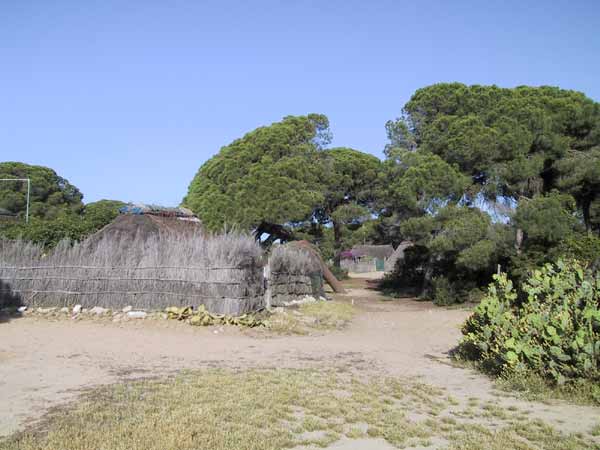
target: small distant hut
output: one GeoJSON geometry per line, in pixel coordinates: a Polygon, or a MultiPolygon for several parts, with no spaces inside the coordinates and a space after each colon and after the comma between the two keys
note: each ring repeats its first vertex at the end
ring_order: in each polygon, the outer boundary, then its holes
{"type": "Polygon", "coordinates": [[[385,271],[390,272],[394,271],[398,262],[402,262],[405,256],[405,252],[407,248],[414,246],[414,243],[411,241],[402,241],[394,251],[390,257],[386,259],[385,264],[385,271]]]}
{"type": "Polygon", "coordinates": [[[341,258],[341,267],[352,273],[362,273],[380,271],[386,271],[386,260],[392,256],[394,252],[394,248],[390,245],[356,245],[351,250],[345,251],[340,254],[341,258]]]}

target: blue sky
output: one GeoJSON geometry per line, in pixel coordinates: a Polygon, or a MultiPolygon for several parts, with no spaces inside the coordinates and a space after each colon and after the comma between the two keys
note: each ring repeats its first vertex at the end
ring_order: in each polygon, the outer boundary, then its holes
{"type": "Polygon", "coordinates": [[[14,160],[49,166],[80,188],[88,202],[104,198],[178,205],[198,167],[222,147],[251,129],[280,120],[283,116],[319,112],[329,116],[335,146],[348,146],[380,156],[386,141],[384,122],[398,116],[414,90],[437,82],[458,81],[469,84],[528,85],[553,85],[582,91],[598,102],[600,98],[600,1],[591,1],[323,1],[136,1],[0,0],[0,161],[14,160]]]}

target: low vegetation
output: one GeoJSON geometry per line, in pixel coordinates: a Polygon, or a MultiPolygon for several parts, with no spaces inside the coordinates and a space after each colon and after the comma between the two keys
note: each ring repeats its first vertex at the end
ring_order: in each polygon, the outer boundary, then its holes
{"type": "MultiPolygon", "coordinates": [[[[484,370],[503,377],[515,386],[514,380],[533,380],[529,386],[535,386],[538,379],[560,387],[562,391],[584,390],[600,405],[600,275],[585,268],[579,261],[560,261],[555,265],[549,264],[536,271],[521,286],[514,286],[504,273],[499,275],[483,300],[462,328],[464,336],[459,347],[459,354],[467,359],[476,361],[484,370]]],[[[532,392],[543,392],[538,388],[531,388],[532,392]]]]}
{"type": "Polygon", "coordinates": [[[162,450],[167,448],[225,450],[241,448],[262,450],[291,448],[299,445],[325,447],[341,439],[381,438],[396,447],[442,445],[451,449],[506,449],[581,450],[591,448],[595,441],[591,430],[588,436],[563,435],[545,423],[527,419],[522,411],[505,409],[493,403],[466,406],[447,396],[444,391],[409,379],[360,377],[342,369],[329,371],[278,369],[268,370],[257,369],[248,371],[210,370],[184,373],[165,380],[143,380],[97,389],[89,393],[79,402],[55,411],[36,427],[0,441],[2,450],[43,450],[47,449],[80,450],[93,448],[162,450]]]}
{"type": "Polygon", "coordinates": [[[243,326],[252,328],[266,325],[265,322],[259,316],[252,314],[245,314],[238,316],[234,316],[222,314],[212,314],[206,310],[205,306],[201,305],[195,310],[190,307],[167,307],[165,311],[167,318],[185,322],[195,326],[205,326],[226,325],[243,326]]]}
{"type": "Polygon", "coordinates": [[[352,304],[336,301],[319,301],[303,304],[298,307],[278,308],[265,322],[267,329],[278,334],[295,334],[304,335],[319,331],[341,329],[345,327],[352,319],[356,312],[356,308],[352,304]]]}
{"type": "Polygon", "coordinates": [[[495,386],[506,393],[528,401],[537,401],[546,403],[558,400],[577,405],[593,405],[598,406],[600,403],[600,399],[598,391],[598,383],[584,379],[579,379],[560,385],[556,384],[541,376],[532,372],[520,373],[509,373],[501,374],[495,381],[495,386]]]}

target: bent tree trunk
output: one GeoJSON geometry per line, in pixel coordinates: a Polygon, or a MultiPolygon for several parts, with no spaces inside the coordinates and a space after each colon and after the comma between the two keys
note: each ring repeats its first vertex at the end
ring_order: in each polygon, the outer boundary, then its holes
{"type": "Polygon", "coordinates": [[[256,228],[254,232],[255,239],[260,242],[262,247],[267,248],[274,242],[279,239],[281,243],[283,243],[295,240],[294,234],[282,225],[263,221],[256,228]],[[262,242],[261,240],[263,234],[267,234],[268,238],[262,242]]]}
{"type": "Polygon", "coordinates": [[[317,257],[323,273],[324,278],[331,287],[336,293],[345,293],[345,290],[343,286],[337,279],[329,269],[322,259],[320,255],[311,245],[308,241],[302,240],[297,243],[302,246],[312,253],[317,257]]]}

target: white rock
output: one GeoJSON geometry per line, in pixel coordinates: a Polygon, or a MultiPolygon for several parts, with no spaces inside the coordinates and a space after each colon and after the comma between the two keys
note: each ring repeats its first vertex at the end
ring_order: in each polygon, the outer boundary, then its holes
{"type": "Polygon", "coordinates": [[[43,308],[41,307],[37,309],[38,314],[39,313],[48,313],[52,312],[57,309],[55,307],[51,307],[43,308]]]}
{"type": "Polygon", "coordinates": [[[67,313],[69,312],[69,308],[65,307],[64,307],[60,309],[60,312],[63,313],[67,313]]]}
{"type": "Polygon", "coordinates": [[[92,314],[98,315],[102,315],[108,312],[108,309],[98,306],[94,306],[96,307],[91,308],[89,312],[92,314]]]}
{"type": "Polygon", "coordinates": [[[318,300],[311,296],[306,296],[301,299],[293,300],[284,303],[284,306],[288,306],[299,305],[309,303],[314,303],[318,301],[318,300]]]}
{"type": "Polygon", "coordinates": [[[123,313],[127,313],[133,310],[133,308],[130,304],[129,306],[124,307],[122,310],[123,313]]]}
{"type": "Polygon", "coordinates": [[[143,311],[130,311],[127,313],[127,317],[132,318],[138,319],[142,319],[146,317],[147,315],[147,313],[143,311]]]}
{"type": "Polygon", "coordinates": [[[78,304],[73,307],[72,312],[73,314],[77,314],[81,313],[82,309],[82,305],[78,304]]]}
{"type": "Polygon", "coordinates": [[[21,313],[25,312],[28,308],[27,306],[22,306],[17,309],[17,310],[20,314],[21,313]]]}

